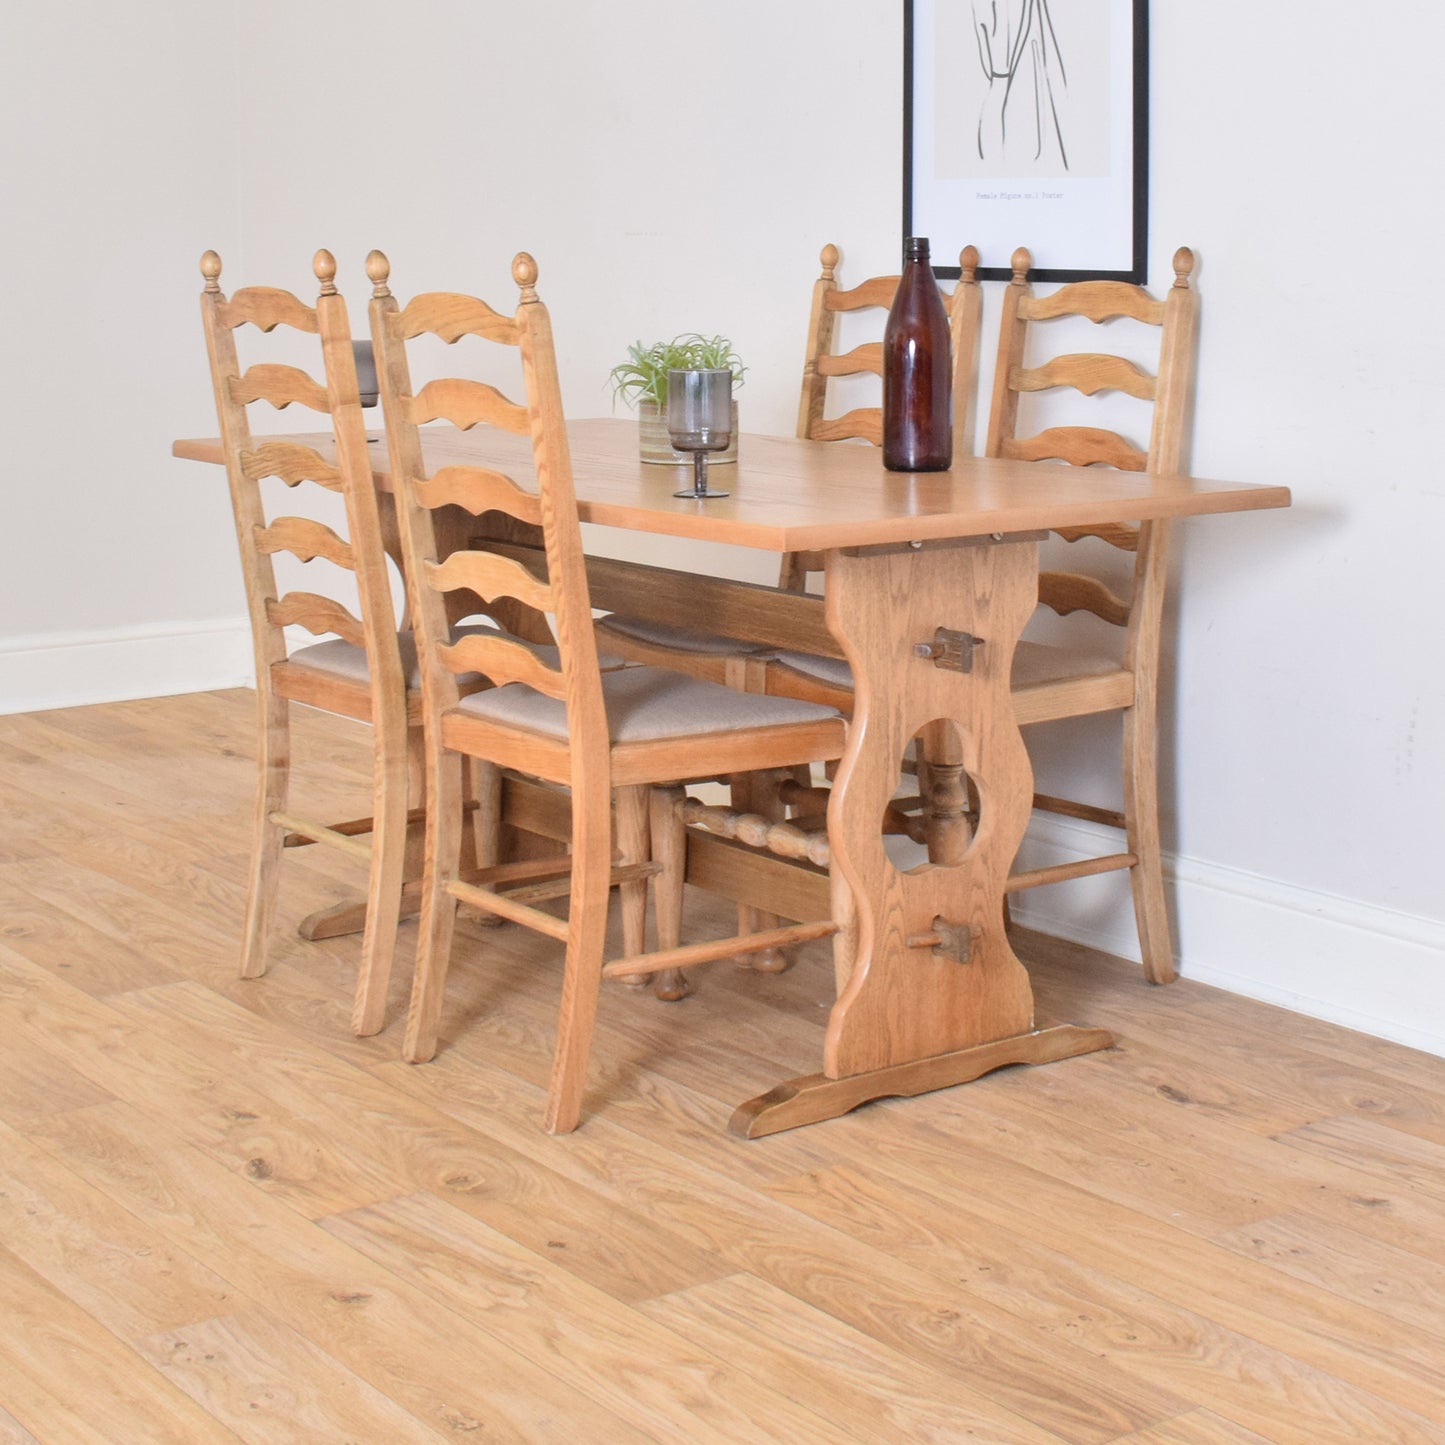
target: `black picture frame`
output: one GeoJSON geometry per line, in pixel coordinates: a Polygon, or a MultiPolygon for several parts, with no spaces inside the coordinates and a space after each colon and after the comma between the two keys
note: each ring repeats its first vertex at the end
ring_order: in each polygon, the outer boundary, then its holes
{"type": "Polygon", "coordinates": [[[904,0],[903,235],[928,235],[939,278],[958,278],[959,266],[947,264],[966,243],[980,247],[980,279],[1008,280],[1013,249],[1025,244],[1034,254],[1033,280],[1048,282],[1105,279],[1147,284],[1149,124],[1148,0],[1089,0],[1108,23],[1085,36],[1094,65],[1083,69],[1088,108],[1083,133],[1095,143],[1086,153],[1107,163],[1106,175],[1070,176],[1059,114],[1052,108],[1047,67],[1051,55],[1058,64],[1062,54],[1047,0],[1012,0],[1012,7],[982,0],[904,0]],[[985,154],[998,132],[986,130],[985,105],[1024,116],[1013,132],[1023,138],[1026,173],[1017,177],[998,172],[1011,158],[985,154]],[[1016,56],[1020,36],[1031,36],[1033,61],[1013,94],[1019,62],[1007,56],[1004,86],[987,27],[1002,8],[1019,21],[1019,34],[1008,36],[1016,56]],[[956,125],[940,138],[938,75],[959,75],[958,96],[951,89],[944,104],[971,118],[965,87],[980,95],[976,138],[956,125]],[[954,169],[979,172],[939,178],[937,158],[948,147],[954,169]],[[919,174],[930,155],[936,161],[929,176],[919,174]],[[1028,106],[1030,83],[1036,100],[1028,106]]]}

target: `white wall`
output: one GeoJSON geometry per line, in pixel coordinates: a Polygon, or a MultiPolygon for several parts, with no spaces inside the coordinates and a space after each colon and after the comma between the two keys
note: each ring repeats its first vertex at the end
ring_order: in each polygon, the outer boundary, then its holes
{"type": "MultiPolygon", "coordinates": [[[[13,18],[0,103],[5,139],[3,267],[18,325],[4,359],[11,475],[0,545],[0,710],[234,682],[247,666],[240,588],[220,474],[168,459],[169,438],[214,430],[195,303],[199,251],[216,245],[232,285],[260,279],[308,291],[312,250],[330,246],[360,319],[367,248],[390,252],[397,292],[457,286],[504,298],[514,250],[533,251],[560,340],[565,394],[574,415],[607,411],[606,373],[628,341],[692,329],[728,331],[752,367],[740,398],[749,430],[791,430],[808,292],[824,240],[844,246],[846,278],[894,268],[899,242],[901,7],[869,0],[749,0],[667,9],[542,0],[524,6],[473,0],[286,0],[207,9],[172,0],[119,10],[95,1],[13,18]],[[689,153],[675,128],[686,113],[704,122],[689,153]],[[697,155],[709,184],[686,181],[684,155],[697,155]]],[[[1419,0],[1396,6],[1390,26],[1361,27],[1343,2],[1183,6],[1154,4],[1150,280],[1161,285],[1180,241],[1197,249],[1203,310],[1194,471],[1294,487],[1290,513],[1190,521],[1183,532],[1166,812],[1185,971],[1445,1051],[1445,912],[1434,827],[1445,799],[1445,725],[1435,568],[1445,493],[1431,458],[1439,345],[1428,259],[1445,212],[1435,174],[1445,115],[1430,57],[1445,40],[1445,14],[1419,0]]],[[[1127,952],[1133,945],[1122,884],[1115,880],[1040,891],[1023,916],[1127,952]]],[[[1070,829],[1041,827],[1035,847],[1045,857],[1081,844],[1070,829]]],[[[765,578],[770,562],[736,553],[709,562],[765,578]]],[[[1044,741],[1041,771],[1067,766],[1044,741]]]]}
{"type": "Polygon", "coordinates": [[[230,672],[245,668],[249,650],[234,647],[240,570],[225,551],[229,509],[222,489],[200,484],[168,459],[169,439],[182,427],[214,430],[196,304],[198,256],[207,243],[235,249],[240,235],[230,98],[235,82],[230,11],[167,0],[122,7],[95,3],[6,6],[0,61],[0,260],[7,336],[0,365],[7,444],[3,518],[0,522],[0,711],[191,686],[218,644],[230,652],[230,672]]]}

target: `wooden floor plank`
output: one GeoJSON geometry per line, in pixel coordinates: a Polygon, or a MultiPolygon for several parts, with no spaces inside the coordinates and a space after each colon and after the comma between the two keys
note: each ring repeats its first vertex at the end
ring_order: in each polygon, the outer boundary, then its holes
{"type": "Polygon", "coordinates": [[[1438,1327],[1440,1303],[1445,1297],[1445,1265],[1300,1211],[1253,1223],[1217,1237],[1217,1243],[1297,1279],[1331,1292],[1425,1334],[1438,1327]]]}
{"type": "Polygon", "coordinates": [[[931,1369],[751,1275],[737,1275],[647,1302],[644,1312],[672,1330],[776,1383],[831,1422],[833,1429],[869,1440],[909,1441],[921,1445],[949,1445],[962,1440],[1010,1445],[1055,1445],[1063,1438],[1008,1412],[964,1382],[931,1369]]]}
{"type": "Polygon", "coordinates": [[[139,1340],[136,1348],[161,1372],[214,1417],[233,1429],[240,1438],[308,1445],[321,1441],[385,1442],[389,1445],[433,1445],[456,1436],[444,1426],[430,1429],[341,1365],[322,1349],[265,1311],[254,1310],[220,1317],[139,1340]]]}
{"type": "Polygon", "coordinates": [[[245,1293],[425,1424],[442,1431],[481,1432],[481,1438],[510,1441],[561,1438],[634,1440],[644,1438],[611,1413],[445,1308],[415,1286],[378,1266],[179,1139],[128,1104],[109,1104],[45,1120],[41,1137],[73,1168],[85,1172],[142,1222],[169,1230],[177,1244],[202,1263],[225,1271],[245,1293]]]}
{"type": "Polygon", "coordinates": [[[455,1311],[598,1398],[621,1417],[664,1440],[816,1442],[821,1445],[861,1438],[850,1429],[840,1432],[793,1396],[759,1384],[757,1373],[723,1355],[700,1348],[605,1293],[571,1280],[560,1266],[544,1260],[432,1195],[416,1195],[325,1221],[327,1230],[395,1273],[416,1280],[455,1311]]]}
{"type": "MultiPolygon", "coordinates": [[[[57,1055],[44,1039],[28,1038],[23,1042],[12,1033],[0,1054],[0,1121],[16,1124],[51,1113],[103,1102],[112,1095],[57,1055]]],[[[7,951],[0,945],[0,979],[5,975],[7,951]]]]}
{"type": "Polygon", "coordinates": [[[0,1298],[5,1304],[5,1348],[0,1351],[0,1401],[12,1399],[31,1430],[43,1440],[152,1441],[160,1445],[232,1445],[239,1438],[156,1372],[128,1345],[38,1276],[9,1250],[0,1245],[0,1298]],[[60,1402],[61,1410],[52,1418],[45,1402],[60,1402]]]}
{"type": "Polygon", "coordinates": [[[0,1445],[40,1445],[35,1436],[1,1406],[0,1409],[0,1445]]]}
{"type": "MultiPolygon", "coordinates": [[[[1355,1308],[1335,1293],[1278,1274],[1254,1262],[1226,1258],[1227,1250],[1141,1207],[1131,1208],[1093,1194],[1085,1184],[1052,1177],[1003,1141],[968,1145],[973,1188],[955,1196],[932,1181],[939,1149],[973,1134],[958,1129],[956,1117],[937,1130],[915,1117],[900,1126],[885,1159],[875,1149],[854,1151],[853,1180],[877,1172],[913,1199],[932,1193],[934,1209],[955,1211],[961,1233],[971,1233],[975,1216],[1174,1304],[1272,1352],[1273,1367],[1288,1372],[1290,1360],[1327,1402],[1336,1383],[1344,1418],[1381,1408],[1387,1421],[1398,1403],[1404,1417],[1391,1427],[1411,1439],[1420,1419],[1445,1421],[1445,1377],[1440,1374],[1438,1346],[1379,1313],[1355,1308]]],[[[1158,1364],[1146,1353],[1137,1358],[1152,1371],[1158,1364]]],[[[1102,1308],[1106,1296],[1099,1293],[1094,1308],[1102,1308]]],[[[1260,1396],[1260,1408],[1270,1408],[1268,1396],[1260,1396]]]]}
{"type": "Polygon", "coordinates": [[[165,1232],[145,1227],[104,1192],[30,1140],[0,1126],[0,1237],[12,1254],[37,1275],[113,1333],[125,1339],[205,1319],[219,1311],[238,1307],[236,1286],[176,1248],[165,1232]]]}
{"type": "Polygon", "coordinates": [[[1122,1439],[1114,1445],[1278,1445],[1278,1442],[1237,1425],[1207,1410],[1200,1410],[1122,1439]]]}
{"type": "MultiPolygon", "coordinates": [[[[960,1230],[960,1202],[927,1193],[927,1181],[898,1174],[885,1184],[864,1168],[809,1175],[772,1191],[799,1209],[848,1232],[869,1231],[900,1258],[941,1275],[965,1279],[970,1290],[1050,1335],[1069,1339],[1125,1371],[1271,1435],[1293,1428],[1320,1442],[1379,1437],[1398,1426],[1397,1414],[1359,1385],[1349,1385],[1256,1338],[1145,1289],[1125,1266],[1106,1271],[1076,1262],[1065,1239],[1057,1249],[971,1215],[960,1230]],[[901,1220],[893,1204],[899,1183],[913,1188],[912,1210],[901,1220]]],[[[1445,1408],[1445,1398],[1401,1371],[1394,1382],[1402,1393],[1413,1390],[1413,1403],[1445,1408]]]]}
{"type": "MultiPolygon", "coordinates": [[[[153,1025],[153,1032],[179,1040],[202,1032],[211,1042],[210,1059],[246,1082],[255,1119],[246,1122],[293,1158],[325,1148],[352,1162],[368,1203],[413,1188],[440,1191],[453,1204],[620,1298],[642,1297],[714,1277],[722,1267],[714,1255],[687,1244],[657,1220],[616,1201],[604,1206],[596,1195],[548,1167],[545,1154],[529,1157],[463,1127],[446,1111],[406,1102],[368,1073],[331,1060],[312,1060],[298,1070],[294,1045],[259,1026],[251,1015],[202,989],[183,985],[134,995],[113,1005],[118,1013],[153,1025]]],[[[204,1145],[220,1162],[242,1166],[251,1144],[228,1144],[217,1136],[204,1145]]],[[[267,1154],[264,1184],[269,1190],[285,1180],[284,1161],[267,1154]]],[[[347,1204],[310,1214],[339,1212],[347,1204]]]]}

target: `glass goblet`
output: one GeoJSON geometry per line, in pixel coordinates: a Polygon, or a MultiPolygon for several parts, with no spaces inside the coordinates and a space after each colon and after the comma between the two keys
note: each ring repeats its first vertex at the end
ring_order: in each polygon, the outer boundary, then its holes
{"type": "Polygon", "coordinates": [[[706,470],[708,453],[726,450],[731,440],[732,373],[728,368],[668,370],[667,426],[672,444],[676,450],[693,453],[694,485],[690,491],[677,491],[674,496],[701,499],[727,497],[729,492],[710,490],[706,470]]]}

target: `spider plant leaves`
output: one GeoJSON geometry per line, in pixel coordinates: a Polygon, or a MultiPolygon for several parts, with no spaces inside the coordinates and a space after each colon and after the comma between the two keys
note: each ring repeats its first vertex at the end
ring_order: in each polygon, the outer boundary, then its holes
{"type": "Polygon", "coordinates": [[[614,394],[614,402],[619,397],[631,407],[646,399],[665,407],[667,400],[667,375],[671,369],[729,369],[732,373],[734,386],[741,385],[745,369],[730,340],[722,336],[707,337],[697,333],[683,333],[668,341],[646,345],[639,340],[627,347],[627,360],[616,365],[609,374],[614,394]]]}

